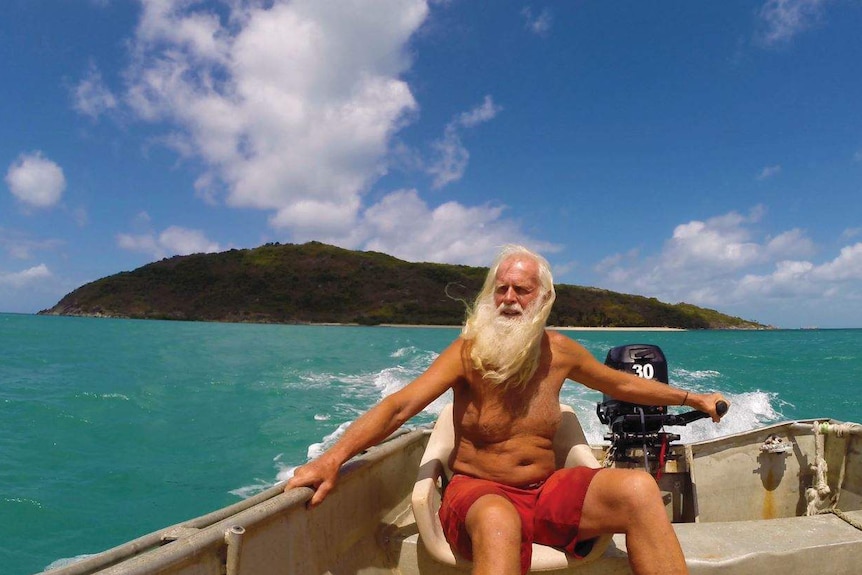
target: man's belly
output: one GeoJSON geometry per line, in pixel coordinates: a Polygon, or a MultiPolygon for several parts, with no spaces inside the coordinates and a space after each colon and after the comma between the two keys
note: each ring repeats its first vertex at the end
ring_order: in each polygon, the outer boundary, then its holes
{"type": "Polygon", "coordinates": [[[462,441],[456,449],[454,460],[450,462],[450,467],[454,472],[485,479],[508,485],[521,487],[545,480],[555,469],[555,460],[554,455],[549,442],[548,447],[537,445],[533,442],[506,442],[506,445],[495,445],[479,448],[467,441],[462,441]]]}

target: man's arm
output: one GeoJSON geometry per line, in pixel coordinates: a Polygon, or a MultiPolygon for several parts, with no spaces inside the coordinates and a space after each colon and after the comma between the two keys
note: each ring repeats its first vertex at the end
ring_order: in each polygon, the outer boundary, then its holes
{"type": "Polygon", "coordinates": [[[463,363],[461,358],[462,340],[458,339],[445,350],[421,376],[400,390],[386,397],[349,426],[337,443],[318,458],[296,469],[293,476],[286,484],[285,491],[300,486],[309,486],[316,490],[310,502],[311,507],[319,504],[335,485],[340,467],[353,456],[385,439],[394,431],[460,380],[463,376],[463,363]]]}
{"type": "Polygon", "coordinates": [[[567,377],[584,385],[620,400],[642,405],[683,405],[709,414],[714,422],[718,422],[720,418],[716,411],[716,403],[721,400],[729,403],[720,393],[700,394],[691,393],[664,383],[639,377],[635,375],[614,369],[599,362],[591,353],[578,343],[565,336],[560,335],[560,351],[570,367],[567,377]]]}

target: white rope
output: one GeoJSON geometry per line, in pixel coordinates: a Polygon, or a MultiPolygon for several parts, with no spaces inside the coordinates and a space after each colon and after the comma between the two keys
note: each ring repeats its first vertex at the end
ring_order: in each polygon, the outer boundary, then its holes
{"type": "Polygon", "coordinates": [[[862,435],[862,425],[852,422],[832,424],[825,422],[821,425],[821,428],[825,428],[824,433],[829,433],[834,435],[839,438],[852,435],[862,435]]]}
{"type": "MultiPolygon", "coordinates": [[[[825,439],[823,426],[820,422],[816,422],[812,425],[815,442],[815,453],[814,462],[809,465],[814,475],[811,488],[806,489],[807,507],[806,515],[817,515],[824,508],[827,498],[831,492],[827,480],[828,466],[823,456],[825,439]]],[[[827,429],[828,433],[828,423],[826,423],[827,429]]]]}
{"type": "Polygon", "coordinates": [[[850,422],[844,423],[814,422],[812,426],[815,440],[815,454],[814,461],[810,466],[813,473],[812,486],[806,490],[807,507],[806,515],[810,516],[825,513],[833,513],[857,528],[861,528],[858,523],[848,517],[842,512],[836,508],[840,487],[843,482],[843,468],[838,484],[839,492],[830,498],[831,490],[827,483],[828,466],[824,458],[825,446],[825,436],[829,434],[840,438],[852,435],[862,435],[862,425],[850,422]]]}
{"type": "Polygon", "coordinates": [[[819,512],[819,514],[833,514],[847,523],[858,530],[862,531],[862,523],[861,523],[838,509],[834,508],[830,508],[819,512]]]}

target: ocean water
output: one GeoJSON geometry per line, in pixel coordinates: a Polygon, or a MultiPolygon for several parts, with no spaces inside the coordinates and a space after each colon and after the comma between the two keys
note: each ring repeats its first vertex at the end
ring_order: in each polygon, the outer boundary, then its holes
{"type": "MultiPolygon", "coordinates": [[[[118,320],[0,314],[0,569],[7,575],[28,575],[83,555],[95,553],[165,526],[198,516],[270,487],[331,444],[360,413],[417,376],[458,333],[457,329],[259,325],[118,320]]],[[[566,332],[602,360],[610,347],[630,343],[659,344],[668,358],[671,384],[695,391],[720,390],[733,402],[722,424],[701,421],[681,429],[684,441],[729,434],[783,419],[826,417],[862,421],[862,330],[808,330],[796,331],[612,332],[608,331],[566,332]]],[[[591,441],[601,441],[605,431],[594,414],[600,394],[576,384],[565,385],[562,400],[574,406],[591,441]]],[[[411,425],[429,424],[446,400],[445,396],[411,421],[411,425]]]]}

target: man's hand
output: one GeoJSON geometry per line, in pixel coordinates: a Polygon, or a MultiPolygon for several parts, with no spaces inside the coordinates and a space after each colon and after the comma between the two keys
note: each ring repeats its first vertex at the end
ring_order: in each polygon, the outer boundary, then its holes
{"type": "Polygon", "coordinates": [[[723,401],[729,406],[730,402],[726,400],[722,394],[718,393],[712,393],[708,394],[691,394],[686,403],[688,405],[698,410],[709,414],[713,422],[719,422],[721,417],[716,411],[716,405],[719,401],[723,401]]]}
{"type": "Polygon", "coordinates": [[[322,501],[334,487],[338,477],[340,465],[324,455],[296,469],[293,476],[288,481],[284,488],[285,492],[296,487],[307,486],[316,490],[309,503],[309,507],[315,507],[322,501]]]}

